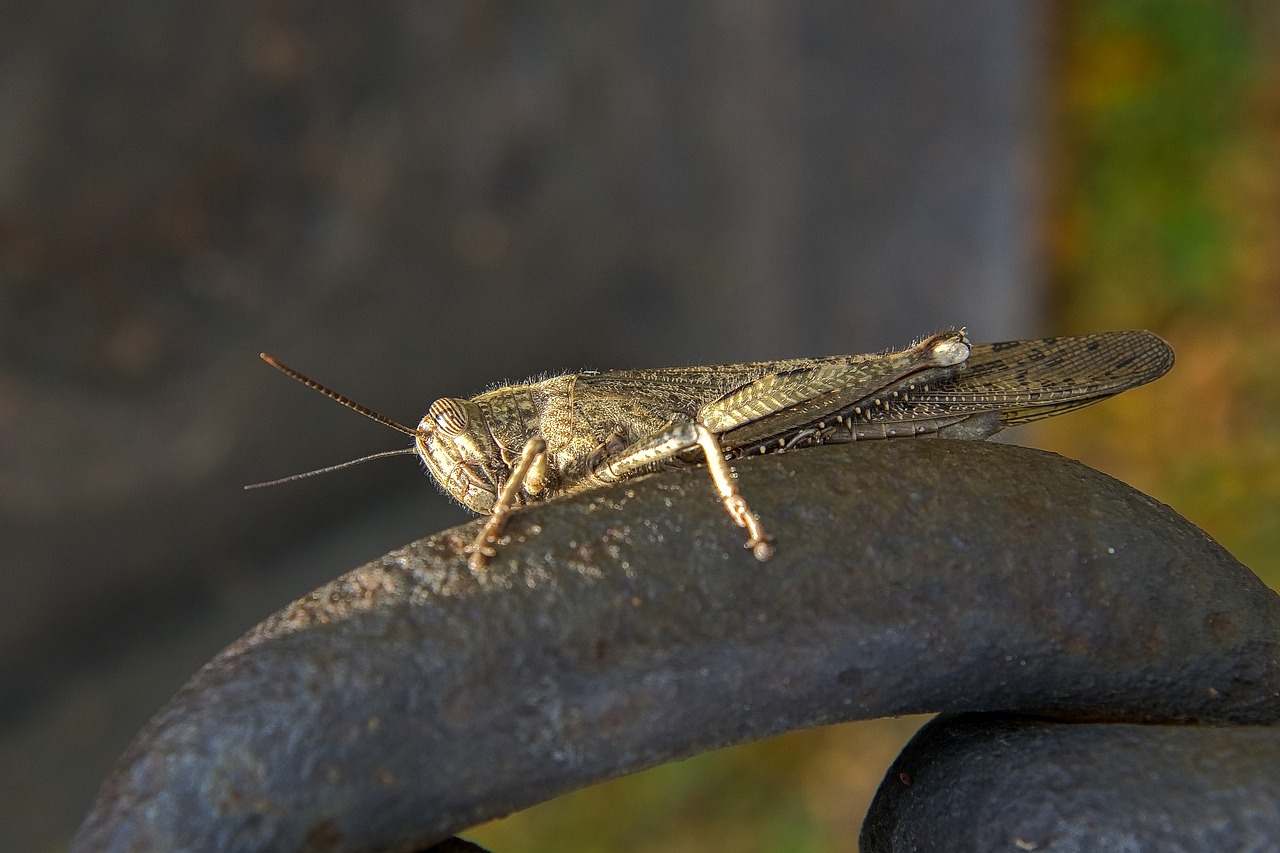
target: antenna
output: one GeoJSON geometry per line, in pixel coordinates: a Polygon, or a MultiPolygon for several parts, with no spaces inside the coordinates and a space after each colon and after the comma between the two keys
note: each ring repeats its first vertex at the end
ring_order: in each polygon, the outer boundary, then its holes
{"type": "MultiPolygon", "coordinates": [[[[416,431],[398,422],[376,412],[344,396],[278,361],[266,353],[260,353],[260,357],[267,363],[291,378],[348,408],[374,421],[408,435],[416,436],[416,431]]],[[[417,454],[416,448],[410,447],[396,450],[380,452],[326,467],[273,480],[244,486],[245,490],[258,489],[294,481],[342,469],[376,459],[393,456],[417,454]]]]}
{"type": "Polygon", "coordinates": [[[416,454],[415,448],[402,448],[402,449],[380,452],[341,463],[306,472],[292,475],[269,481],[246,485],[242,488],[250,490],[273,486],[331,472],[376,459],[392,456],[416,454]]]}
{"type": "Polygon", "coordinates": [[[262,360],[291,378],[354,411],[370,419],[410,436],[416,436],[416,431],[400,423],[378,413],[344,396],[297,371],[281,363],[266,353],[259,353],[262,360]]]}

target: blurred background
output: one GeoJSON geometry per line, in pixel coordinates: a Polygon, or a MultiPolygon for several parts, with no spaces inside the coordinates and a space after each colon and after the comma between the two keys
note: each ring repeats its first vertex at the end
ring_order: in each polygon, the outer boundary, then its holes
{"type": "MultiPolygon", "coordinates": [[[[284,379],[256,359],[262,349],[389,416],[412,424],[437,395],[473,395],[494,382],[553,370],[660,366],[876,350],[959,324],[977,341],[1144,326],[1165,335],[1179,355],[1174,372],[1154,385],[1012,437],[1083,460],[1175,507],[1276,587],[1280,576],[1280,5],[1264,0],[1103,0],[928,2],[503,3],[490,0],[356,4],[275,1],[211,4],[8,1],[0,10],[0,585],[0,850],[62,850],[111,765],[146,719],[208,658],[275,609],[357,564],[468,517],[403,458],[255,493],[239,486],[402,445],[403,439],[284,379]]],[[[467,834],[497,851],[849,851],[880,775],[922,718],[839,725],[704,756],[577,793],[467,834]]]]}

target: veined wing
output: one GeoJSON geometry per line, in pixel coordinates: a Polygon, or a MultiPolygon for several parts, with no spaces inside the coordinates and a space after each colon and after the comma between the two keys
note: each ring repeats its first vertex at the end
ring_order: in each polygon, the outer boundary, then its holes
{"type": "Polygon", "coordinates": [[[919,407],[919,412],[947,414],[999,410],[1004,426],[1012,426],[1071,411],[1157,379],[1170,369],[1174,360],[1173,350],[1152,332],[1137,330],[974,345],[966,369],[955,377],[909,395],[907,406],[919,407]]]}
{"type": "Polygon", "coordinates": [[[963,331],[951,331],[934,335],[906,349],[872,356],[855,356],[811,362],[804,366],[768,374],[704,405],[697,413],[697,420],[719,436],[726,447],[741,447],[772,437],[779,437],[827,417],[872,401],[881,404],[877,397],[889,398],[891,392],[914,382],[927,383],[939,381],[955,374],[969,357],[970,347],[963,331]]]}

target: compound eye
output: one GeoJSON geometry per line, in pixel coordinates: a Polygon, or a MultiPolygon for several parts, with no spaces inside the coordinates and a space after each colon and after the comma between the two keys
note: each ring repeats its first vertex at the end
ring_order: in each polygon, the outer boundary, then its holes
{"type": "Polygon", "coordinates": [[[434,420],[440,430],[445,434],[451,436],[456,436],[464,433],[468,424],[467,414],[459,401],[451,398],[441,398],[432,403],[428,412],[428,417],[434,420]]]}

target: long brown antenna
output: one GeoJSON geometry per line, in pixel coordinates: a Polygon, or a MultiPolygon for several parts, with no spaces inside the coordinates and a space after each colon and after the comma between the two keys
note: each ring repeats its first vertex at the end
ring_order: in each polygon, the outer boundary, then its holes
{"type": "MultiPolygon", "coordinates": [[[[260,353],[260,357],[270,365],[291,378],[354,411],[372,420],[408,435],[416,436],[415,430],[365,407],[313,380],[301,373],[281,363],[266,353],[260,353]]],[[[416,446],[394,450],[381,452],[322,468],[273,480],[244,486],[245,490],[264,488],[331,472],[372,460],[391,456],[416,454],[416,446]]]]}
{"type": "MultiPolygon", "coordinates": [[[[416,436],[415,430],[376,412],[334,391],[299,372],[281,363],[266,353],[260,353],[260,357],[267,363],[291,378],[354,411],[370,419],[410,436],[416,436]]],[[[377,458],[376,455],[365,459],[377,458]]]]}
{"type": "Polygon", "coordinates": [[[401,448],[403,449],[381,452],[352,460],[303,473],[288,476],[269,481],[247,485],[242,488],[246,490],[258,489],[277,485],[302,479],[338,470],[368,461],[391,456],[416,454],[415,448],[401,448]]]}

